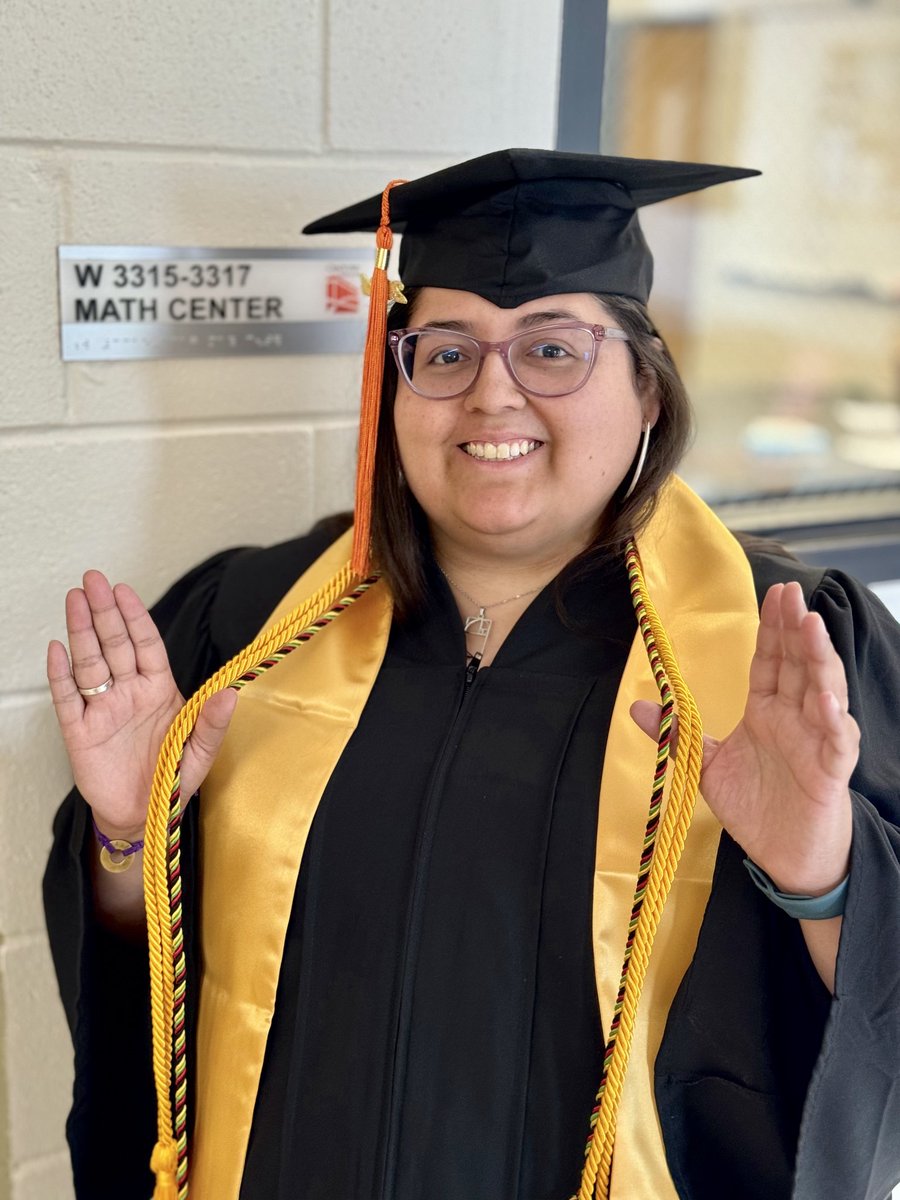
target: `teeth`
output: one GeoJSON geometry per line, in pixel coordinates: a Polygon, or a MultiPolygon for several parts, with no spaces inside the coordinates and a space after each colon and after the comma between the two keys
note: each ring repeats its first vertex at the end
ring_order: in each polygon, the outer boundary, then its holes
{"type": "Polygon", "coordinates": [[[464,448],[470,456],[487,460],[508,460],[524,456],[536,449],[539,443],[533,440],[522,439],[517,441],[500,443],[480,442],[469,442],[464,444],[464,448]]]}

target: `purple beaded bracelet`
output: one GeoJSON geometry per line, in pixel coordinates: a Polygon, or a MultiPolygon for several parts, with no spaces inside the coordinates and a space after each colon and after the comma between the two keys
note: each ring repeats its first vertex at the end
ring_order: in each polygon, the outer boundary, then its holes
{"type": "Polygon", "coordinates": [[[109,839],[98,827],[92,814],[91,820],[94,832],[101,847],[100,856],[100,863],[106,870],[115,873],[120,873],[130,868],[133,863],[133,856],[144,848],[144,841],[140,840],[132,842],[122,839],[109,839]]]}

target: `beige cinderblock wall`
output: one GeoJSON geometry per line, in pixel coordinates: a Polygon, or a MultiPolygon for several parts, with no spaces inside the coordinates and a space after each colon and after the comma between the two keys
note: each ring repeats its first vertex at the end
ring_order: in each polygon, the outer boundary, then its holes
{"type": "Polygon", "coordinates": [[[189,6],[156,0],[147,5],[4,0],[0,10],[0,594],[0,1197],[10,1200],[64,1200],[72,1194],[62,1128],[71,1089],[71,1053],[47,953],[38,889],[53,812],[69,778],[43,683],[44,645],[63,631],[63,597],[89,565],[131,582],[150,600],[195,561],[225,546],[278,540],[305,529],[317,515],[350,505],[357,363],[342,357],[64,364],[59,359],[55,253],[58,243],[295,246],[305,220],[378,190],[391,176],[414,176],[468,155],[507,145],[553,145],[562,0],[464,0],[391,6],[382,0],[197,0],[189,6]]]}

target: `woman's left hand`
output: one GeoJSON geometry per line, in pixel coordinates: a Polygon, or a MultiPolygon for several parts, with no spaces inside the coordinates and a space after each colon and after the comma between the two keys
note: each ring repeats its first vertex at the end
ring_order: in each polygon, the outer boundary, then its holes
{"type": "MultiPolygon", "coordinates": [[[[858,757],[859,728],[848,710],[847,676],[820,616],[807,610],[800,584],[790,583],[771,587],[763,602],[756,648],[751,665],[748,697],[743,717],[731,734],[721,741],[705,737],[701,792],[717,818],[753,861],[767,873],[780,891],[813,895],[827,893],[845,877],[848,869],[852,827],[849,781],[858,757]]],[[[655,737],[659,706],[637,701],[631,711],[640,726],[655,737]]]]}

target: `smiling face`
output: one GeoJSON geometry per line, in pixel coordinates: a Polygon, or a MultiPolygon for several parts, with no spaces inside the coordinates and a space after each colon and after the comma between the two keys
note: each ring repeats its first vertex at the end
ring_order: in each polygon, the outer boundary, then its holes
{"type": "MultiPolygon", "coordinates": [[[[428,517],[436,551],[539,560],[569,560],[593,539],[604,511],[633,463],[644,419],[655,422],[659,409],[654,397],[640,397],[635,386],[631,357],[626,342],[605,340],[598,347],[592,373],[584,385],[570,395],[548,398],[530,394],[512,379],[498,353],[487,353],[478,379],[464,393],[449,400],[431,400],[415,394],[400,377],[393,411],[399,454],[408,485],[428,517]]],[[[538,323],[543,327],[575,321],[615,326],[615,322],[593,295],[572,294],[543,297],[510,310],[500,308],[472,293],[424,287],[418,295],[412,325],[451,327],[485,341],[500,341],[538,323]]]]}

